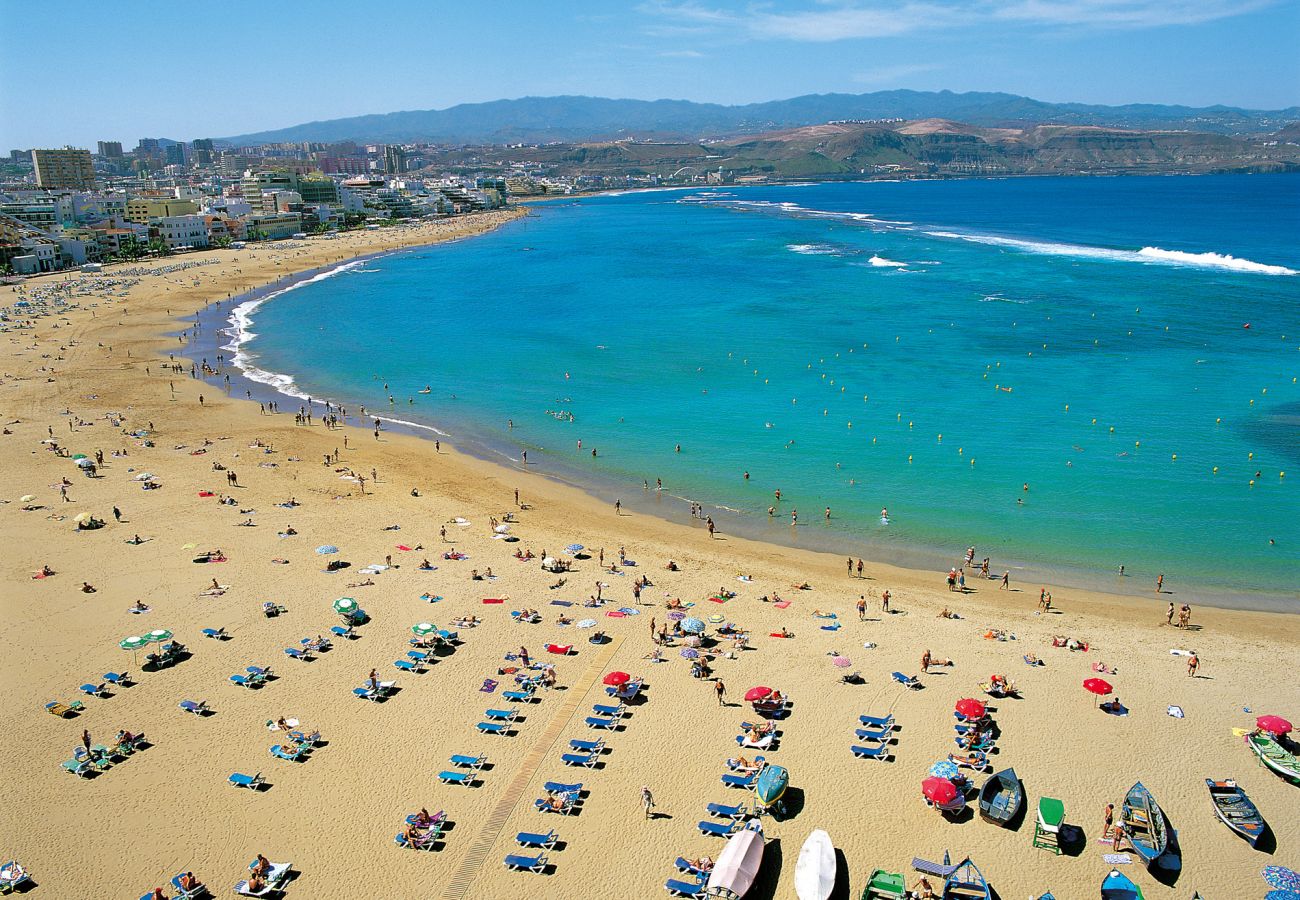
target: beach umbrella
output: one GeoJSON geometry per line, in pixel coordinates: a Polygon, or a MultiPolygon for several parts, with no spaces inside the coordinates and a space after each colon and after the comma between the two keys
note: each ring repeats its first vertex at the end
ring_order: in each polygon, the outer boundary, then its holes
{"type": "Polygon", "coordinates": [[[20,497],[20,502],[25,503],[30,503],[36,501],[36,496],[28,494],[20,497]]]}
{"type": "Polygon", "coordinates": [[[978,719],[984,717],[986,710],[984,704],[977,700],[969,698],[958,700],[955,706],[956,711],[964,717],[970,719],[978,719]]]}
{"type": "Polygon", "coordinates": [[[547,556],[542,560],[541,565],[545,568],[550,569],[555,567],[557,560],[553,557],[547,556]]]}
{"type": "Polygon", "coordinates": [[[150,631],[145,637],[147,641],[161,643],[169,640],[174,636],[171,631],[164,629],[158,629],[150,631]]]}
{"type": "Polygon", "coordinates": [[[1282,735],[1290,733],[1293,727],[1290,722],[1278,716],[1272,715],[1265,715],[1257,718],[1256,725],[1262,730],[1275,735],[1282,735]]]}
{"type": "Polygon", "coordinates": [[[608,673],[604,678],[602,683],[608,686],[620,687],[630,681],[631,677],[628,673],[619,671],[608,673]]]}
{"type": "Polygon", "coordinates": [[[944,759],[935,763],[929,770],[929,774],[934,777],[949,780],[956,780],[959,776],[959,770],[955,763],[948,759],[944,759]]]}
{"type": "Polygon", "coordinates": [[[136,652],[148,644],[148,640],[141,636],[129,636],[119,642],[119,648],[133,652],[133,664],[138,664],[136,652]]]}
{"type": "Polygon", "coordinates": [[[589,628],[594,627],[597,623],[595,619],[582,619],[576,623],[576,627],[581,628],[589,628]]]}
{"type": "Polygon", "coordinates": [[[835,667],[844,668],[851,666],[851,660],[846,657],[838,655],[832,658],[832,663],[835,667]]]}
{"type": "Polygon", "coordinates": [[[437,631],[437,627],[430,623],[424,622],[413,625],[411,629],[414,634],[419,637],[424,637],[437,631]]]}
{"type": "Polygon", "coordinates": [[[356,601],[352,598],[346,597],[342,597],[335,600],[333,604],[334,611],[341,614],[346,614],[354,611],[357,607],[356,601]]]}
{"type": "Polygon", "coordinates": [[[1103,679],[1097,678],[1089,678],[1084,681],[1083,685],[1086,690],[1098,696],[1103,696],[1111,694],[1113,689],[1111,685],[1103,679]]]}
{"type": "Polygon", "coordinates": [[[585,549],[583,545],[574,543],[576,544],[567,545],[566,549],[570,552],[575,554],[585,549]]]}
{"type": "Polygon", "coordinates": [[[680,652],[680,657],[687,659],[695,659],[699,657],[699,651],[694,648],[687,647],[682,649],[680,652]]]}
{"type": "Polygon", "coordinates": [[[88,468],[94,465],[93,460],[83,457],[75,461],[78,468],[88,468]]]}
{"type": "Polygon", "coordinates": [[[338,553],[340,549],[336,546],[327,544],[319,546],[315,549],[315,552],[320,555],[325,555],[338,553]]]}
{"type": "Polygon", "coordinates": [[[87,455],[83,453],[74,454],[71,458],[72,460],[77,461],[87,458],[87,455]]]}
{"type": "Polygon", "coordinates": [[[1300,892],[1276,889],[1268,892],[1264,896],[1264,900],[1300,900],[1300,892]]]}
{"type": "Polygon", "coordinates": [[[928,800],[938,805],[945,805],[951,803],[958,795],[958,790],[951,780],[939,777],[932,776],[923,780],[921,786],[923,796],[928,800]]]}
{"type": "Polygon", "coordinates": [[[715,614],[710,616],[708,620],[710,623],[717,624],[723,623],[725,620],[724,616],[720,614],[715,614]]]}
{"type": "Polygon", "coordinates": [[[689,647],[698,647],[702,646],[702,639],[695,634],[684,639],[683,643],[689,647]]]}
{"type": "Polygon", "coordinates": [[[498,525],[493,529],[495,533],[500,534],[507,534],[510,529],[510,525],[502,523],[498,525]]]}
{"type": "Polygon", "coordinates": [[[686,618],[686,613],[676,610],[667,613],[666,618],[671,621],[680,621],[686,618]]]}
{"type": "Polygon", "coordinates": [[[83,512],[74,517],[74,522],[83,523],[87,521],[92,518],[92,514],[88,512],[83,512]]]}
{"type": "Polygon", "coordinates": [[[136,481],[147,481],[153,479],[155,476],[151,473],[147,472],[143,472],[136,475],[133,480],[136,481]]]}
{"type": "Polygon", "coordinates": [[[755,686],[747,691],[744,696],[745,702],[752,702],[764,699],[772,694],[772,689],[765,686],[755,686]]]}
{"type": "Polygon", "coordinates": [[[681,623],[681,627],[684,632],[692,634],[701,634],[705,629],[705,624],[701,619],[693,617],[685,618],[681,623]]]}
{"type": "Polygon", "coordinates": [[[1271,865],[1264,868],[1261,873],[1265,881],[1271,886],[1280,890],[1300,892],[1300,874],[1293,870],[1282,866],[1271,865]]]}

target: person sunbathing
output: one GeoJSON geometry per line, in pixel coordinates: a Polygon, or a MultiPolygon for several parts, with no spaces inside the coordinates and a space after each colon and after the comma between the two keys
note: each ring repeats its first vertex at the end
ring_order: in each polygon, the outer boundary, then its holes
{"type": "Polygon", "coordinates": [[[263,877],[271,870],[271,865],[268,859],[260,853],[258,853],[255,862],[251,868],[251,872],[254,877],[263,877]]]}
{"type": "Polygon", "coordinates": [[[557,616],[556,625],[565,626],[572,624],[572,619],[562,613],[557,616]]]}
{"type": "Polygon", "coordinates": [[[710,857],[706,856],[698,859],[687,859],[688,863],[694,871],[703,873],[712,871],[714,863],[710,857]]]}
{"type": "Polygon", "coordinates": [[[544,799],[543,807],[543,811],[563,812],[566,807],[567,798],[563,795],[555,795],[553,794],[544,799]]]}
{"type": "Polygon", "coordinates": [[[177,879],[178,885],[182,890],[188,893],[194,893],[201,884],[192,872],[188,871],[181,874],[177,879]]]}
{"type": "Polygon", "coordinates": [[[680,571],[679,567],[674,561],[670,559],[666,565],[665,568],[670,571],[680,571]]]}
{"type": "Polygon", "coordinates": [[[665,603],[666,608],[672,610],[677,610],[684,609],[684,606],[679,598],[675,598],[665,603]]]}
{"type": "Polygon", "coordinates": [[[1110,700],[1100,704],[1100,708],[1108,713],[1117,714],[1123,711],[1123,707],[1117,695],[1110,700]]]}
{"type": "Polygon", "coordinates": [[[1041,661],[1036,654],[1029,653],[1024,655],[1024,659],[1027,664],[1035,666],[1040,665],[1041,661]]]}

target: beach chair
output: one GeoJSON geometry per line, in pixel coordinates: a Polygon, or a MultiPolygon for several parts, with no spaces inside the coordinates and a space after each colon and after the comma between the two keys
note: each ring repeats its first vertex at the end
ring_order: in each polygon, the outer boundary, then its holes
{"type": "Polygon", "coordinates": [[[506,691],[502,693],[502,697],[513,702],[529,702],[534,698],[531,690],[528,691],[506,691]]]}
{"type": "Polygon", "coordinates": [[[589,768],[594,768],[597,764],[599,759],[599,755],[594,753],[590,754],[583,754],[565,753],[561,758],[565,765],[572,766],[581,766],[589,768]]]}
{"type": "Polygon", "coordinates": [[[303,746],[287,749],[282,745],[273,745],[269,751],[272,756],[286,761],[297,762],[302,760],[307,751],[307,747],[303,746]]]}
{"type": "Polygon", "coordinates": [[[88,777],[93,772],[89,759],[69,759],[60,764],[67,771],[75,775],[83,777],[88,777]]]}
{"type": "Polygon", "coordinates": [[[621,718],[625,711],[624,707],[621,703],[613,706],[598,704],[593,705],[594,712],[599,715],[614,718],[621,718]]]}
{"type": "Polygon", "coordinates": [[[707,885],[707,879],[694,882],[687,882],[672,878],[668,878],[664,885],[670,896],[679,897],[702,897],[707,885]]]}
{"type": "Polygon", "coordinates": [[[228,782],[235,787],[246,788],[256,791],[265,783],[263,777],[260,772],[251,776],[241,773],[232,773],[228,778],[228,782]]]}
{"type": "Polygon", "coordinates": [[[754,772],[747,775],[737,775],[728,773],[724,773],[721,777],[722,783],[726,786],[736,788],[747,789],[753,787],[756,781],[758,772],[754,772]]]}
{"type": "Polygon", "coordinates": [[[295,742],[308,748],[313,747],[323,739],[318,729],[309,734],[299,730],[289,731],[289,737],[295,742]]]}
{"type": "Polygon", "coordinates": [[[914,676],[909,677],[902,673],[895,671],[892,675],[893,680],[911,689],[918,689],[922,687],[918,677],[914,676]]]}
{"type": "Polygon", "coordinates": [[[1038,802],[1032,846],[1036,848],[1047,849],[1059,856],[1061,852],[1059,841],[1059,833],[1064,817],[1064,805],[1062,801],[1053,798],[1041,797],[1038,802]]]}
{"type": "Polygon", "coordinates": [[[310,651],[296,648],[285,648],[284,653],[293,659],[306,662],[311,661],[313,658],[310,651]]]}
{"type": "Polygon", "coordinates": [[[395,843],[400,847],[408,849],[431,851],[435,849],[435,845],[441,838],[441,827],[409,840],[406,838],[405,834],[400,832],[395,835],[395,843]]]}
{"type": "Polygon", "coordinates": [[[738,831],[743,827],[740,822],[722,823],[716,822],[709,820],[701,820],[697,825],[700,832],[706,836],[728,837],[738,831]]]}
{"type": "Polygon", "coordinates": [[[590,716],[585,719],[586,724],[589,729],[596,729],[615,730],[617,726],[618,720],[611,718],[605,718],[590,716]]]}
{"type": "Polygon", "coordinates": [[[873,727],[883,729],[887,728],[892,730],[894,723],[894,719],[891,713],[885,716],[879,717],[864,715],[860,715],[859,720],[862,725],[869,727],[873,727]]]}
{"type": "Polygon", "coordinates": [[[103,674],[103,678],[106,683],[116,686],[130,686],[131,680],[127,672],[118,673],[110,672],[103,674]]]}
{"type": "Polygon", "coordinates": [[[362,686],[364,687],[354,688],[352,692],[357,697],[361,699],[365,699],[374,701],[378,701],[382,699],[382,692],[377,689],[372,689],[368,686],[362,686]]]}
{"type": "Polygon", "coordinates": [[[215,639],[219,641],[223,640],[228,636],[225,631],[224,627],[215,629],[211,628],[205,628],[201,630],[202,635],[207,638],[215,639]]]}
{"type": "Polygon", "coordinates": [[[428,664],[434,662],[437,658],[431,653],[414,650],[406,652],[407,658],[417,663],[428,664]]]}
{"type": "Polygon", "coordinates": [[[70,705],[56,701],[45,704],[46,711],[62,719],[71,715],[74,716],[85,709],[84,704],[80,701],[73,701],[70,705]]]}
{"type": "Polygon", "coordinates": [[[875,731],[867,729],[855,729],[855,734],[860,740],[869,741],[882,742],[890,740],[892,736],[892,728],[875,731]]]}
{"type": "Polygon", "coordinates": [[[79,690],[83,693],[89,696],[102,698],[107,696],[106,684],[101,684],[97,685],[88,683],[80,686],[79,690]]]}
{"type": "Polygon", "coordinates": [[[476,771],[482,768],[487,762],[487,757],[484,755],[473,756],[461,754],[455,754],[450,757],[450,762],[454,765],[464,768],[468,768],[476,771]]]}
{"type": "Polygon", "coordinates": [[[707,883],[708,872],[697,867],[684,857],[678,856],[674,862],[675,866],[679,872],[687,873],[702,879],[707,883]]]}
{"type": "Polygon", "coordinates": [[[481,733],[505,736],[510,733],[510,724],[507,722],[480,722],[476,726],[481,733]]]}
{"type": "Polygon", "coordinates": [[[476,770],[468,771],[452,771],[444,770],[439,773],[438,777],[441,782],[445,784],[451,784],[467,786],[472,786],[476,777],[476,770]]]}
{"type": "Polygon", "coordinates": [[[524,832],[517,833],[516,842],[522,847],[528,848],[553,849],[558,840],[557,833],[553,829],[544,834],[524,832]]]}
{"type": "Polygon", "coordinates": [[[945,850],[944,863],[937,863],[918,858],[912,858],[912,868],[918,872],[946,880],[961,867],[961,863],[955,864],[951,863],[949,854],[945,850]]]}
{"type": "Polygon", "coordinates": [[[229,681],[237,686],[248,688],[260,687],[264,682],[252,676],[248,676],[241,674],[229,675],[229,681]]]}
{"type": "Polygon", "coordinates": [[[577,806],[578,801],[574,798],[570,796],[565,798],[560,808],[556,809],[548,802],[547,798],[540,798],[535,801],[535,808],[544,813],[557,813],[566,816],[577,806]]]}
{"type": "Polygon", "coordinates": [[[509,722],[514,720],[518,712],[514,710],[487,709],[484,714],[487,719],[495,721],[502,721],[509,722]]]}
{"type": "Polygon", "coordinates": [[[569,743],[571,749],[580,752],[599,754],[604,750],[604,740],[591,741],[575,739],[571,739],[569,743]]]}
{"type": "Polygon", "coordinates": [[[256,891],[250,889],[247,881],[241,881],[236,884],[234,889],[236,893],[246,896],[263,897],[278,891],[285,881],[292,864],[284,863],[272,863],[266,878],[266,883],[263,889],[256,891]]]}
{"type": "Polygon", "coordinates": [[[584,786],[584,783],[573,783],[569,784],[557,782],[549,781],[544,783],[544,789],[549,792],[553,793],[574,795],[575,797],[580,794],[584,786]]]}
{"type": "Polygon", "coordinates": [[[358,638],[359,636],[351,627],[331,626],[330,632],[338,637],[351,640],[358,638]]]}
{"type": "Polygon", "coordinates": [[[514,854],[505,856],[504,863],[507,868],[513,871],[527,871],[535,873],[542,873],[549,858],[543,854],[532,857],[514,854]]]}
{"type": "Polygon", "coordinates": [[[889,744],[882,743],[874,747],[869,747],[858,745],[851,746],[851,751],[856,758],[871,759],[883,761],[887,759],[889,755],[889,744]]]}
{"type": "Polygon", "coordinates": [[[0,894],[6,894],[31,881],[31,877],[24,868],[15,860],[11,859],[0,866],[0,894]]]}
{"type": "Polygon", "coordinates": [[[171,883],[176,893],[172,900],[193,900],[204,895],[207,891],[206,887],[196,879],[194,885],[187,889],[181,886],[181,879],[186,873],[182,872],[173,876],[171,883]]]}
{"type": "Polygon", "coordinates": [[[710,802],[706,807],[707,811],[713,816],[735,820],[744,818],[749,814],[745,805],[728,805],[710,802]]]}
{"type": "Polygon", "coordinates": [[[418,674],[424,671],[423,667],[419,663],[408,660],[397,660],[392,664],[398,669],[409,673],[418,674]]]}

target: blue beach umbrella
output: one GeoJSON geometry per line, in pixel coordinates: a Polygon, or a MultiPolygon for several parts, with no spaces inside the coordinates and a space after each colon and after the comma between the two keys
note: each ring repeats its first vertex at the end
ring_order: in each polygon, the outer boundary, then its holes
{"type": "Polygon", "coordinates": [[[597,623],[595,619],[588,618],[579,621],[576,623],[576,627],[581,628],[587,628],[594,627],[597,623]]]}
{"type": "Polygon", "coordinates": [[[949,760],[945,759],[935,763],[928,772],[932,776],[952,780],[957,778],[959,774],[957,765],[949,760]]]}
{"type": "Polygon", "coordinates": [[[1300,900],[1300,893],[1293,891],[1277,889],[1268,892],[1264,897],[1264,900],[1300,900]]]}
{"type": "Polygon", "coordinates": [[[574,543],[576,544],[567,545],[566,549],[570,552],[575,554],[585,549],[583,545],[574,543]]]}
{"type": "Polygon", "coordinates": [[[697,649],[688,647],[681,650],[679,655],[683,658],[688,659],[695,659],[699,657],[699,652],[697,649]]]}
{"type": "Polygon", "coordinates": [[[1271,865],[1264,868],[1261,874],[1265,881],[1272,887],[1287,891],[1300,893],[1300,874],[1293,870],[1282,866],[1271,865]]]}
{"type": "Polygon", "coordinates": [[[689,617],[681,621],[681,628],[683,632],[694,634],[701,634],[705,629],[705,623],[700,619],[693,617],[689,617]]]}
{"type": "Polygon", "coordinates": [[[667,614],[666,618],[671,621],[680,621],[686,618],[686,614],[683,612],[674,610],[667,614]]]}
{"type": "Polygon", "coordinates": [[[315,552],[320,555],[334,554],[339,552],[338,546],[328,545],[322,545],[316,548],[315,552]]]}

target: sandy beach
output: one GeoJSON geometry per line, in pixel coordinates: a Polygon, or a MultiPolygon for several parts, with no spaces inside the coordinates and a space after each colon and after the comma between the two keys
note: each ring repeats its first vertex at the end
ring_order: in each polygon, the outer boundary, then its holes
{"type": "MultiPolygon", "coordinates": [[[[779,689],[792,703],[768,762],[790,770],[786,815],[762,819],[768,844],[754,897],[790,897],[800,845],[818,827],[842,850],[839,894],[857,898],[873,869],[913,874],[911,858],[971,857],[1004,900],[1053,892],[1059,900],[1096,897],[1112,847],[1099,843],[1104,808],[1140,780],[1155,794],[1177,835],[1179,868],[1147,871],[1134,852],[1120,867],[1154,900],[1262,897],[1261,867],[1300,864],[1300,837],[1292,827],[1299,789],[1259,766],[1239,734],[1261,714],[1300,715],[1295,669],[1300,632],[1295,616],[1196,607],[1186,630],[1164,623],[1173,592],[1136,599],[1020,581],[1007,590],[968,571],[965,593],[948,592],[943,575],[868,563],[860,577],[838,556],[777,547],[659,519],[653,489],[610,506],[534,471],[505,469],[420,438],[362,427],[351,410],[346,428],[325,428],[319,402],[308,425],[294,422],[299,403],[281,396],[279,414],[190,375],[182,331],[207,304],[349,257],[472,235],[517,215],[510,210],[432,225],[192,255],[28,282],[27,295],[63,284],[72,307],[9,326],[0,338],[0,521],[8,794],[0,820],[0,855],[30,869],[38,897],[135,897],[190,869],[217,895],[228,894],[257,854],[294,865],[285,897],[660,897],[676,856],[717,858],[725,843],[697,830],[709,802],[750,803],[753,795],[721,784],[742,721],[757,721],[743,694],[758,684],[779,689]],[[953,751],[953,704],[971,696],[987,702],[998,734],[988,770],[1016,768],[1030,803],[1058,797],[1077,835],[1061,856],[1033,847],[1034,815],[1001,829],[968,812],[952,822],[924,804],[919,786],[933,765],[953,751]],[[728,622],[749,633],[748,649],[702,648],[727,692],[720,706],[712,678],[694,678],[680,638],[652,661],[651,621],[663,625],[676,599],[714,632],[728,622]],[[1237,778],[1273,828],[1257,850],[1216,821],[1203,779],[1237,778]],[[144,747],[86,778],[63,770],[85,732],[98,745],[125,729],[145,736],[144,747]],[[644,678],[645,690],[613,731],[588,729],[593,704],[609,703],[602,680],[617,670],[644,678]],[[341,624],[333,603],[353,597],[371,620],[306,662],[284,652],[341,624]],[[517,832],[558,832],[545,875],[506,870],[517,832]],[[459,632],[423,674],[400,670],[417,622],[459,632]],[[553,667],[558,684],[519,704],[501,696],[513,687],[519,648],[553,667]],[[895,717],[886,762],[855,758],[850,752],[860,714],[895,717]],[[161,628],[189,651],[158,672],[118,642],[161,628]],[[433,853],[396,846],[406,815],[444,810],[448,824],[433,853]],[[322,737],[298,763],[270,756],[284,736],[265,725],[286,716],[322,737]],[[584,783],[577,815],[546,815],[533,808],[548,780],[584,783]],[[488,758],[470,786],[439,782],[454,753],[488,758]],[[1127,714],[1106,715],[1081,683],[1094,676],[1110,681],[1127,714]],[[570,741],[605,739],[594,769],[562,765],[570,741]],[[372,670],[398,687],[383,703],[354,697],[372,670]],[[126,670],[133,683],[90,698],[77,687],[126,670]],[[505,735],[479,732],[486,709],[516,710],[505,735]],[[1016,682],[1019,698],[991,699],[980,690],[993,673],[1016,682]],[[253,665],[271,667],[275,678],[251,690],[228,680],[253,665]],[[49,444],[102,461],[92,478],[49,444]],[[231,773],[261,774],[268,784],[255,792],[230,785],[231,773]],[[46,713],[45,704],[81,700],[85,710],[66,719],[46,713]],[[566,575],[542,570],[543,555],[573,561],[566,575]],[[510,611],[538,609],[539,624],[516,623],[510,611]],[[207,701],[205,717],[178,708],[182,700],[207,701]],[[920,677],[916,691],[894,682],[893,671],[920,677]],[[953,663],[920,672],[923,652],[953,663]],[[1087,644],[1087,651],[1052,646],[1056,635],[1087,644]],[[643,785],[654,793],[653,819],[640,806],[643,785]],[[1197,676],[1173,650],[1197,651],[1197,676]],[[1053,593],[1051,611],[1039,612],[1041,589],[1053,593]],[[78,531],[83,513],[106,524],[78,531]],[[192,561],[216,549],[222,562],[192,561]],[[491,523],[512,516],[505,535],[491,523]]],[[[4,288],[0,306],[22,298],[4,288]]]]}

